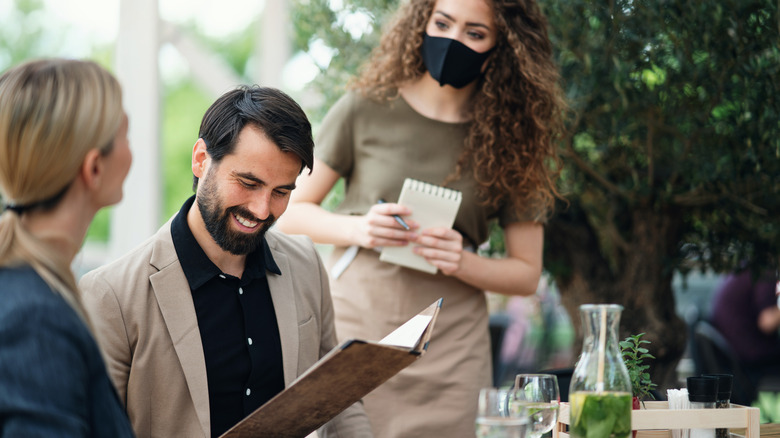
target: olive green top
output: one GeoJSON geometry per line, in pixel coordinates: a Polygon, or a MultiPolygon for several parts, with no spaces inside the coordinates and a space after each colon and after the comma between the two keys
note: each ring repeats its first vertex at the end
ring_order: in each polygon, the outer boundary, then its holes
{"type": "MultiPolygon", "coordinates": [[[[365,214],[381,197],[389,202],[397,202],[405,178],[412,178],[440,186],[454,170],[462,151],[469,123],[447,123],[426,118],[410,107],[402,97],[386,103],[378,103],[363,97],[357,93],[347,93],[333,106],[325,117],[318,132],[315,151],[317,157],[345,178],[346,187],[344,200],[335,211],[344,214],[365,214]]],[[[517,216],[507,204],[497,209],[484,206],[478,201],[476,184],[470,170],[464,170],[460,179],[446,186],[461,191],[463,199],[453,227],[464,236],[464,244],[478,245],[488,240],[488,221],[496,217],[502,226],[515,222],[534,220],[536,216],[532,210],[517,216]]]]}

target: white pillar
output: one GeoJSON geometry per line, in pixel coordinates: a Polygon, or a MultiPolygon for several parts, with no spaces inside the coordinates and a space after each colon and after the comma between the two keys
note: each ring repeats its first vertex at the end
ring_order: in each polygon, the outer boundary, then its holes
{"type": "Polygon", "coordinates": [[[282,71],[291,56],[291,23],[289,15],[289,0],[269,0],[264,2],[255,47],[257,80],[260,85],[283,89],[282,71]]]}
{"type": "Polygon", "coordinates": [[[124,199],[112,211],[108,259],[112,260],[122,255],[153,234],[160,225],[162,197],[160,138],[160,89],[158,69],[159,42],[158,37],[158,0],[120,0],[120,22],[116,53],[116,73],[123,87],[123,102],[129,118],[129,139],[133,157],[133,164],[124,185],[124,199]]]}

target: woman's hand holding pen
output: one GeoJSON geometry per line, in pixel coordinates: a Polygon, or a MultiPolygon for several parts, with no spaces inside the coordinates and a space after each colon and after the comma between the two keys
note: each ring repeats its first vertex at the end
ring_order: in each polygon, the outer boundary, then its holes
{"type": "Polygon", "coordinates": [[[371,248],[385,246],[402,246],[415,242],[414,252],[424,257],[446,275],[453,275],[459,270],[462,258],[462,235],[453,229],[444,227],[437,227],[424,230],[417,230],[419,224],[401,217],[411,215],[410,209],[399,204],[387,203],[381,198],[368,212],[363,218],[359,239],[361,247],[371,248]],[[403,226],[408,225],[409,231],[403,226]]]}
{"type": "Polygon", "coordinates": [[[419,225],[412,221],[406,222],[410,230],[406,230],[394,216],[407,216],[411,214],[410,209],[399,204],[391,203],[379,203],[372,206],[366,215],[362,216],[359,226],[355,228],[356,235],[353,240],[362,247],[371,248],[386,246],[403,246],[414,240],[417,236],[416,230],[419,225]]]}
{"type": "Polygon", "coordinates": [[[413,242],[419,245],[413,249],[415,253],[424,257],[441,271],[444,275],[453,275],[459,270],[463,255],[463,239],[461,234],[457,231],[453,229],[444,227],[437,227],[421,230],[417,237],[413,242]]]}

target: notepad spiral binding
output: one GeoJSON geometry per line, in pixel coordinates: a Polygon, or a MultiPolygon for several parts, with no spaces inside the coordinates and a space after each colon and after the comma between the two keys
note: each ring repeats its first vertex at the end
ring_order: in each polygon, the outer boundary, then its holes
{"type": "Polygon", "coordinates": [[[430,194],[437,197],[450,200],[457,201],[461,200],[462,194],[460,191],[455,190],[439,186],[425,182],[408,178],[407,178],[404,185],[409,189],[430,194]]]}
{"type": "MultiPolygon", "coordinates": [[[[438,186],[410,178],[405,178],[401,192],[398,198],[398,203],[409,207],[413,213],[408,218],[418,224],[420,230],[436,227],[452,228],[462,200],[462,193],[455,190],[438,186]]],[[[438,269],[421,255],[415,253],[413,248],[417,246],[416,244],[401,246],[385,246],[380,253],[380,261],[391,263],[436,275],[438,269]]]]}

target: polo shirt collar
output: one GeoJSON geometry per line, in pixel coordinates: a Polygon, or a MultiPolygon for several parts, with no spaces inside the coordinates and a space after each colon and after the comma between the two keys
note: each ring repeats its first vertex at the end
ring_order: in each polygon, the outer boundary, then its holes
{"type": "MultiPolygon", "coordinates": [[[[187,222],[187,215],[195,200],[194,194],[183,205],[172,221],[171,226],[172,239],[183,271],[188,281],[191,290],[195,290],[215,276],[222,274],[221,270],[209,259],[195,238],[187,222]]],[[[246,263],[241,281],[244,284],[258,278],[266,277],[266,270],[281,276],[281,272],[275,261],[264,236],[261,243],[256,250],[247,255],[246,263]]]]}

